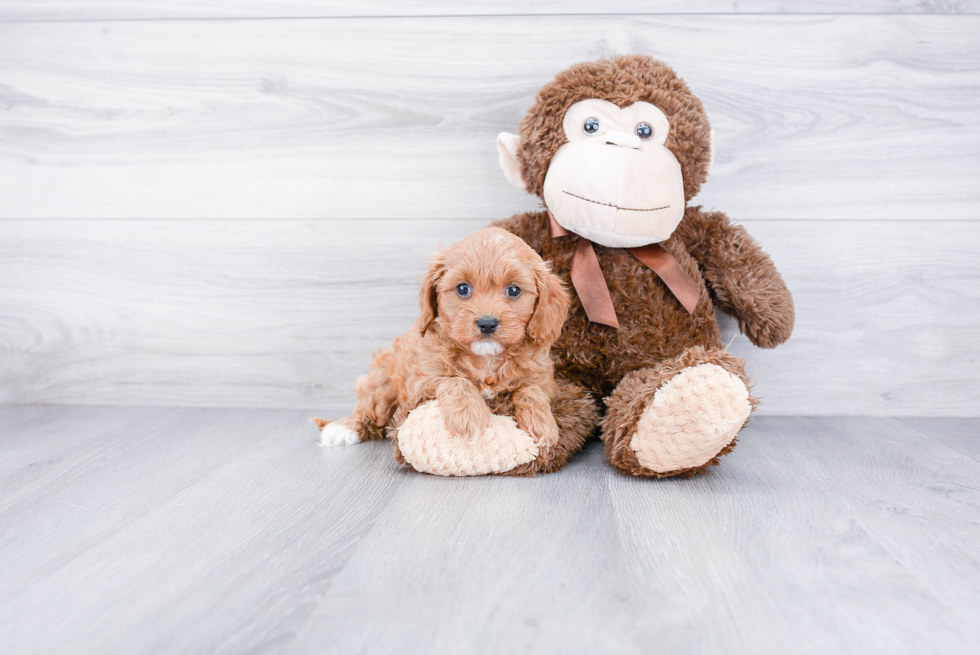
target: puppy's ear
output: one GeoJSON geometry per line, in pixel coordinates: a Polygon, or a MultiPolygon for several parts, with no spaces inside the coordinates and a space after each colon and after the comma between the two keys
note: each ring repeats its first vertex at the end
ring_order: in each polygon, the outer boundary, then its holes
{"type": "Polygon", "coordinates": [[[538,296],[535,310],[528,324],[528,335],[537,345],[544,346],[551,345],[559,337],[570,306],[570,298],[560,278],[551,271],[548,265],[542,263],[537,268],[535,274],[538,296]]]}
{"type": "Polygon", "coordinates": [[[420,314],[415,326],[423,338],[438,316],[438,295],[437,286],[441,277],[445,272],[445,260],[443,252],[436,252],[430,261],[429,269],[419,293],[420,314]]]}

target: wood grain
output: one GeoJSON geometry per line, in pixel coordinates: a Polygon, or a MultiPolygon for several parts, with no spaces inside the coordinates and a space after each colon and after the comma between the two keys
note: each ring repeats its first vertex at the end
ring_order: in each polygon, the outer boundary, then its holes
{"type": "Polygon", "coordinates": [[[164,2],[156,0],[7,0],[0,7],[0,20],[123,20],[148,19],[258,18],[391,17],[465,15],[470,16],[595,14],[599,9],[605,14],[773,13],[782,14],[834,13],[838,14],[867,13],[965,14],[980,12],[980,5],[974,0],[864,0],[859,3],[836,0],[805,1],[801,0],[715,0],[692,3],[681,0],[619,0],[598,4],[581,0],[541,0],[532,4],[515,0],[478,0],[461,3],[444,0],[417,0],[409,4],[392,0],[239,0],[235,2],[175,0],[164,2]]]}
{"type": "Polygon", "coordinates": [[[644,52],[667,59],[705,102],[715,129],[718,161],[700,201],[744,219],[976,219],[980,213],[980,39],[980,16],[709,16],[539,16],[337,20],[160,21],[0,23],[0,218],[469,218],[487,220],[537,205],[534,200],[508,186],[497,169],[494,137],[501,130],[514,130],[538,87],[571,63],[621,52],[644,52]]]}
{"type": "Polygon", "coordinates": [[[934,439],[944,428],[937,422],[926,438],[916,438],[899,421],[862,418],[809,419],[783,417],[762,419],[741,438],[732,458],[707,477],[692,481],[668,480],[653,492],[641,481],[616,475],[610,478],[611,499],[618,513],[624,559],[631,564],[637,585],[647,591],[648,612],[641,612],[635,629],[670,653],[688,648],[696,652],[940,652],[962,648],[980,635],[962,598],[980,590],[977,557],[967,544],[980,534],[971,516],[977,510],[947,497],[942,488],[955,481],[970,486],[963,499],[976,501],[977,461],[965,462],[934,439]],[[738,643],[716,625],[739,624],[738,643]],[[954,536],[933,526],[956,526],[954,536]]]}
{"type": "Polygon", "coordinates": [[[980,568],[975,547],[980,534],[980,420],[757,417],[742,435],[738,446],[711,474],[689,480],[642,480],[621,476],[605,463],[599,443],[593,442],[560,473],[535,479],[431,477],[396,468],[387,441],[321,450],[306,411],[0,407],[0,433],[24,445],[16,463],[0,457],[0,477],[24,483],[3,488],[0,509],[0,639],[6,652],[404,653],[596,652],[785,653],[869,652],[971,654],[980,635],[972,611],[980,600],[980,568]],[[949,431],[963,436],[962,451],[945,443],[949,431]]]}
{"type": "MultiPolygon", "coordinates": [[[[48,651],[202,652],[268,650],[278,645],[281,631],[309,613],[354,546],[400,483],[388,446],[334,451],[325,466],[306,411],[229,412],[143,409],[123,411],[131,420],[121,428],[113,428],[111,411],[93,447],[48,472],[45,484],[22,490],[15,501],[0,505],[0,570],[5,581],[0,597],[0,632],[6,653],[48,651]],[[52,604],[65,606],[47,615],[52,604]]],[[[67,432],[76,410],[54,409],[67,432]]],[[[59,444],[58,435],[34,434],[59,444]]]]}
{"type": "MultiPolygon", "coordinates": [[[[480,221],[0,221],[0,403],[40,403],[284,407],[353,405],[353,380],[366,370],[370,353],[410,327],[416,316],[417,289],[431,252],[482,226],[480,221]]],[[[724,331],[734,353],[749,360],[764,414],[977,415],[980,411],[980,223],[965,221],[878,222],[818,221],[746,221],[745,226],[773,256],[795,296],[798,322],[790,342],[770,352],[752,347],[727,320],[724,331]]]]}

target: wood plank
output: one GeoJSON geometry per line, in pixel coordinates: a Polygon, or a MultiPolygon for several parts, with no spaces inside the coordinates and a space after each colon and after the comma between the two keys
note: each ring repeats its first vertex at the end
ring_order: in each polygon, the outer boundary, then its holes
{"type": "Polygon", "coordinates": [[[96,448],[92,441],[100,438],[107,432],[117,432],[130,429],[138,423],[156,420],[165,413],[166,409],[124,408],[109,413],[102,407],[18,407],[0,404],[0,425],[4,426],[0,438],[2,453],[0,460],[0,506],[19,495],[23,490],[46,484],[77,463],[82,454],[96,448]]]}
{"type": "Polygon", "coordinates": [[[609,501],[607,477],[615,474],[602,463],[601,447],[596,442],[562,474],[529,480],[488,478],[435,480],[419,475],[410,476],[297,635],[291,653],[410,652],[556,652],[635,652],[630,604],[633,599],[609,501]]]}
{"type": "Polygon", "coordinates": [[[753,421],[733,453],[708,476],[692,480],[668,480],[658,483],[654,494],[647,481],[619,476],[610,478],[610,491],[625,555],[636,581],[649,592],[635,628],[650,642],[669,652],[693,648],[697,652],[878,652],[905,653],[969,651],[978,635],[967,598],[979,592],[974,542],[978,536],[975,504],[960,514],[935,487],[953,477],[961,483],[978,479],[980,464],[950,470],[956,455],[940,447],[923,448],[904,431],[880,419],[766,417],[753,421]]]}
{"type": "MultiPolygon", "coordinates": [[[[209,411],[166,410],[142,408],[122,424],[112,424],[113,414],[104,408],[101,413],[109,420],[100,425],[80,421],[77,430],[98,436],[79,447],[72,442],[77,438],[68,427],[66,437],[47,435],[49,443],[62,445],[57,462],[35,459],[22,468],[41,468],[32,482],[4,495],[0,501],[0,521],[20,525],[21,531],[4,533],[3,549],[6,555],[0,567],[7,591],[15,595],[25,592],[45,571],[23,566],[22,562],[40,555],[47,564],[62,563],[100,544],[124,525],[138,520],[187,486],[211,473],[214,468],[235,457],[239,450],[222,447],[217,439],[205,431],[187,429],[186,421],[203,420],[209,411]],[[155,476],[154,486],[138,496],[129,491],[150,474],[155,476]]],[[[236,440],[239,449],[246,449],[284,419],[282,413],[264,412],[259,420],[243,413],[229,412],[225,423],[215,427],[225,440],[236,440]],[[254,433],[240,434],[248,417],[254,422],[254,433]]]]}
{"type": "MultiPolygon", "coordinates": [[[[353,381],[366,370],[370,353],[410,327],[416,315],[417,288],[433,250],[481,227],[481,221],[350,221],[0,221],[0,403],[42,403],[345,408],[354,404],[353,381]]],[[[750,360],[749,372],[757,374],[756,393],[763,398],[762,414],[977,415],[980,411],[980,258],[980,224],[973,222],[746,221],[746,227],[774,257],[795,296],[798,325],[790,342],[772,351],[757,350],[726,321],[725,332],[734,353],[750,360]]]]}
{"type": "Polygon", "coordinates": [[[968,16],[619,16],[422,18],[418,19],[74,22],[0,24],[0,218],[468,218],[488,220],[538,205],[535,200],[508,186],[497,168],[494,138],[500,130],[513,130],[538,88],[569,63],[622,52],[644,52],[669,60],[705,101],[715,129],[718,160],[700,201],[744,219],[976,219],[980,212],[980,138],[980,17],[968,16]]]}
{"type": "Polygon", "coordinates": [[[980,430],[980,420],[757,417],[742,435],[738,448],[707,475],[689,480],[642,480],[620,476],[605,463],[599,442],[593,442],[561,473],[534,479],[483,478],[445,479],[398,470],[386,441],[322,450],[305,411],[0,407],[0,434],[21,440],[31,433],[45,441],[44,452],[90,444],[62,474],[0,505],[0,640],[6,652],[421,652],[650,653],[651,643],[666,652],[786,653],[869,652],[967,654],[980,637],[971,612],[980,600],[980,571],[974,546],[980,536],[979,464],[941,442],[946,431],[980,430]],[[37,428],[74,419],[88,437],[37,428]]]}
{"type": "MultiPolygon", "coordinates": [[[[889,556],[947,606],[938,619],[948,623],[947,636],[962,635],[967,643],[975,643],[980,636],[980,624],[975,623],[970,596],[972,591],[980,592],[980,559],[974,545],[980,536],[980,524],[975,520],[980,504],[980,491],[975,487],[980,475],[980,461],[962,457],[961,453],[945,445],[942,436],[948,426],[940,425],[924,434],[906,425],[906,419],[879,419],[857,417],[843,422],[830,418],[819,418],[805,423],[801,436],[815,445],[811,453],[790,458],[783,450],[771,449],[772,465],[777,468],[795,464],[809,469],[848,466],[853,472],[854,481],[849,490],[842,485],[827,491],[831,503],[866,530],[889,556]]],[[[962,427],[967,421],[953,419],[948,427],[962,427]]],[[[980,432],[980,423],[974,419],[972,425],[974,434],[980,432]]],[[[980,455],[976,442],[971,454],[980,455]]]]}
{"type": "MultiPolygon", "coordinates": [[[[167,652],[270,651],[298,629],[380,511],[401,482],[388,442],[322,452],[306,411],[180,410],[156,416],[135,429],[99,431],[98,446],[61,476],[0,508],[0,636],[6,652],[167,652]]],[[[101,408],[107,420],[118,410],[101,408]]]]}
{"type": "Polygon", "coordinates": [[[239,0],[235,2],[176,0],[165,2],[158,0],[6,0],[0,7],[0,20],[96,20],[250,18],[396,17],[461,15],[470,16],[595,14],[599,8],[606,14],[776,13],[781,14],[817,13],[860,14],[879,13],[953,14],[979,13],[980,5],[974,0],[937,1],[889,0],[864,0],[860,3],[831,0],[808,1],[798,0],[709,0],[694,4],[680,0],[621,0],[603,3],[600,8],[594,3],[581,0],[542,0],[531,4],[514,0],[476,0],[463,4],[439,0],[418,1],[408,4],[391,0],[259,0],[239,0]]]}
{"type": "Polygon", "coordinates": [[[921,434],[926,435],[932,440],[956,451],[967,457],[980,461],[980,428],[975,420],[970,418],[940,420],[933,417],[907,417],[899,420],[902,425],[912,428],[921,434]]]}
{"type": "MultiPolygon", "coordinates": [[[[892,556],[949,606],[950,614],[967,628],[967,633],[974,644],[980,637],[980,624],[974,622],[969,589],[980,593],[980,557],[974,545],[980,537],[980,524],[975,519],[980,508],[980,491],[975,483],[980,477],[980,444],[975,440],[967,452],[973,457],[964,457],[960,450],[948,446],[944,437],[946,426],[941,424],[923,433],[902,419],[878,420],[860,417],[845,428],[830,418],[815,421],[829,442],[821,457],[838,461],[868,448],[866,474],[859,477],[877,511],[861,521],[892,556]],[[957,527],[934,535],[932,527],[941,523],[957,527]],[[876,432],[882,436],[872,440],[867,436],[876,432]]],[[[974,436],[980,434],[980,423],[976,420],[952,419],[949,427],[954,431],[971,423],[974,436]]]]}

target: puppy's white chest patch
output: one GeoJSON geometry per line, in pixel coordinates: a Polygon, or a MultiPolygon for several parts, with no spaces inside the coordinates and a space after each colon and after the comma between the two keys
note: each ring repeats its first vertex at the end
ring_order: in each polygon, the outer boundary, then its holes
{"type": "Polygon", "coordinates": [[[498,355],[503,351],[503,347],[495,341],[477,341],[471,344],[471,350],[476,354],[482,356],[494,356],[498,355]]]}

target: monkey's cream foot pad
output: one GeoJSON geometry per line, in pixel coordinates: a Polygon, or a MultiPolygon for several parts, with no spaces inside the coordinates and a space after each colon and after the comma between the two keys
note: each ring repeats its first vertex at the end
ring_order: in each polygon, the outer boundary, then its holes
{"type": "Polygon", "coordinates": [[[734,439],[748,418],[751,410],[747,388],[739,377],[714,364],[701,364],[683,370],[660,387],[638,421],[636,432],[630,443],[640,464],[659,473],[663,473],[695,468],[706,464],[734,439]]]}
{"type": "Polygon", "coordinates": [[[397,432],[398,446],[405,461],[418,471],[443,476],[471,476],[506,472],[520,465],[533,461],[538,455],[538,447],[528,433],[518,428],[514,418],[494,415],[488,428],[476,439],[471,440],[451,434],[445,426],[438,401],[433,400],[412,410],[397,432]]]}

